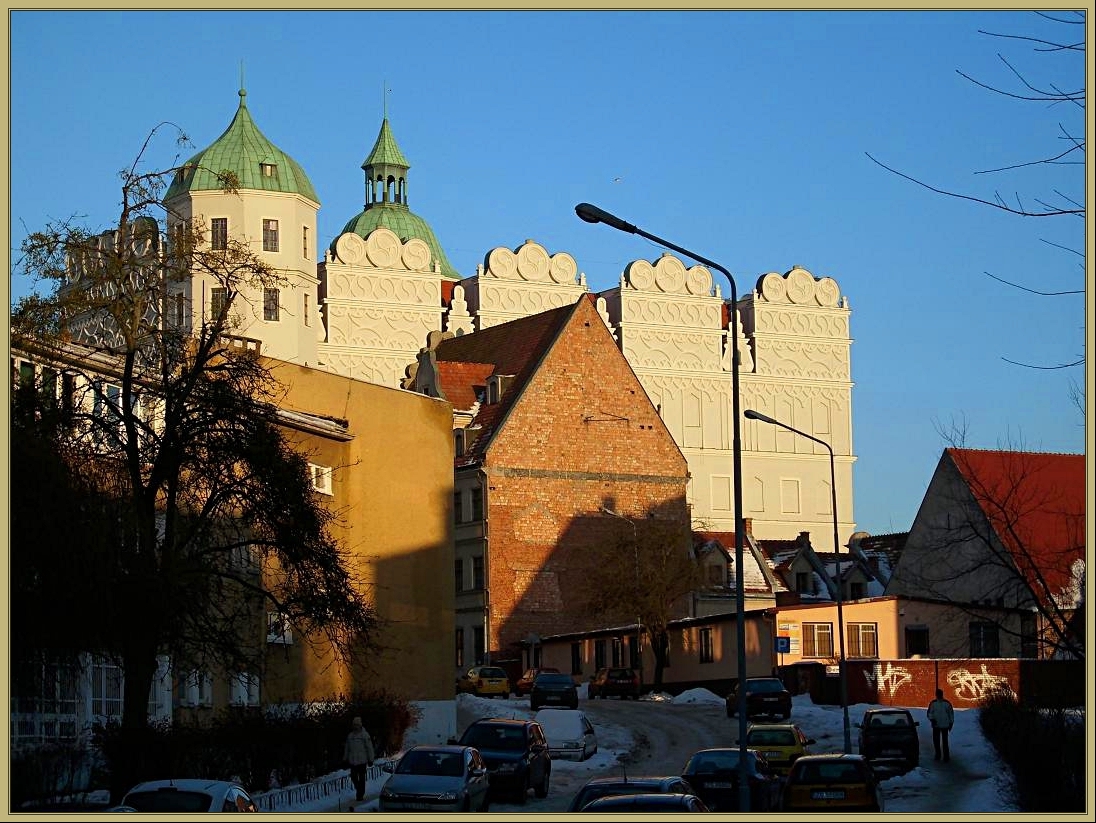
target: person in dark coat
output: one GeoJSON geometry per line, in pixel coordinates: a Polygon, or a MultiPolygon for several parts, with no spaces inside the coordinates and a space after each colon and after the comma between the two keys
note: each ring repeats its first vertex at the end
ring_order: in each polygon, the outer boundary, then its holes
{"type": "Polygon", "coordinates": [[[954,712],[952,704],[944,697],[942,689],[937,689],[935,699],[930,702],[927,711],[927,716],[932,728],[933,742],[935,753],[935,760],[946,762],[950,761],[949,735],[954,723],[954,712]]]}

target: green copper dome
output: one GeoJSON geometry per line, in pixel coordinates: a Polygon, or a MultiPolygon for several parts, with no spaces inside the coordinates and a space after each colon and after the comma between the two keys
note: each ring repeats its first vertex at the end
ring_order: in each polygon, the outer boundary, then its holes
{"type": "Polygon", "coordinates": [[[231,124],[215,142],[189,159],[176,175],[165,196],[165,201],[187,192],[217,190],[223,188],[216,174],[227,169],[237,175],[239,189],[245,189],[298,194],[316,203],[320,202],[310,181],[300,165],[269,141],[255,125],[246,105],[246,91],[241,88],[239,108],[231,124]]]}
{"type": "MultiPolygon", "coordinates": [[[[434,261],[440,265],[442,276],[456,281],[462,277],[451,264],[428,223],[410,210],[407,204],[407,173],[410,165],[396,143],[386,116],[372,150],[362,165],[366,182],[366,203],[364,210],[345,224],[340,234],[351,232],[364,238],[377,228],[383,227],[391,230],[404,242],[412,238],[422,239],[429,247],[434,261]]],[[[336,248],[334,240],[330,248],[336,248]]]]}

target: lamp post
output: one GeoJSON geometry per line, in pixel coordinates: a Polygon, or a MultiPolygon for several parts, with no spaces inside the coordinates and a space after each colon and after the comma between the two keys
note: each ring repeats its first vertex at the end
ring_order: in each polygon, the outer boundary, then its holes
{"type": "Polygon", "coordinates": [[[747,705],[744,684],[747,676],[744,605],[742,496],[741,465],[739,366],[737,303],[737,287],[734,279],[728,270],[715,262],[641,229],[591,204],[581,203],[575,207],[576,214],[583,220],[590,223],[601,223],[625,233],[636,234],[675,251],[722,273],[727,279],[730,291],[732,390],[732,451],[736,580],[735,591],[736,602],[737,688],[737,705],[739,757],[738,771],[739,809],[744,812],[749,810],[749,796],[747,753],[747,705]]]}
{"type": "Polygon", "coordinates": [[[640,602],[640,583],[638,549],[638,536],[636,524],[633,520],[603,505],[600,510],[605,514],[624,520],[631,525],[633,532],[633,544],[635,565],[636,604],[637,608],[636,623],[636,645],[639,677],[641,688],[643,683],[642,633],[641,615],[638,610],[640,602]]]}
{"type": "Polygon", "coordinates": [[[831,474],[831,506],[833,517],[833,538],[837,580],[836,593],[839,639],[839,656],[838,660],[840,693],[840,698],[843,714],[844,750],[847,754],[852,753],[850,722],[849,718],[845,654],[844,625],[842,606],[843,602],[837,514],[834,453],[832,447],[825,441],[751,409],[747,409],[743,414],[746,418],[778,426],[820,444],[826,448],[829,454],[831,474]]]}

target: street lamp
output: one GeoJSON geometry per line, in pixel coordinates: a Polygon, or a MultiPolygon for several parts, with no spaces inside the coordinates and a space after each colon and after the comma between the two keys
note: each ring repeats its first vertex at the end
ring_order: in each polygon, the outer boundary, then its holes
{"type": "MultiPolygon", "coordinates": [[[[631,525],[633,532],[633,545],[635,560],[636,605],[639,610],[640,598],[640,583],[638,549],[638,537],[636,524],[633,520],[603,505],[600,509],[602,513],[624,520],[631,525]]],[[[642,633],[641,614],[637,610],[636,621],[636,645],[638,665],[638,671],[641,687],[643,682],[642,633]]]]}
{"type": "Polygon", "coordinates": [[[732,389],[732,453],[734,501],[736,584],[735,589],[736,602],[737,688],[737,703],[739,758],[739,809],[744,812],[749,810],[749,796],[747,753],[747,709],[745,681],[747,675],[744,606],[743,543],[741,460],[739,367],[737,301],[737,287],[734,279],[728,270],[717,263],[643,230],[591,204],[581,203],[575,207],[576,214],[583,220],[590,223],[601,223],[625,233],[636,234],[675,251],[722,273],[728,281],[730,290],[732,389]]]}
{"type": "Polygon", "coordinates": [[[839,656],[838,661],[840,688],[840,700],[843,712],[844,750],[847,754],[852,752],[850,723],[849,719],[845,653],[844,626],[842,606],[843,599],[839,547],[835,476],[835,459],[832,447],[825,441],[751,409],[747,409],[743,414],[746,418],[774,425],[795,433],[824,446],[829,454],[831,474],[831,507],[833,515],[833,536],[837,581],[836,596],[839,636],[839,656]]]}

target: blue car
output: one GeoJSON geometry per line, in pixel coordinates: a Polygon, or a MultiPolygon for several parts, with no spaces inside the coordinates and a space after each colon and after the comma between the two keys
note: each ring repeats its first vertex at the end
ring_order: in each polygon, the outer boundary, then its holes
{"type": "Polygon", "coordinates": [[[476,721],[467,727],[457,744],[476,748],[487,765],[491,796],[511,795],[522,805],[526,802],[528,790],[532,788],[539,799],[547,796],[550,782],[551,762],[547,740],[540,724],[532,720],[490,718],[476,721]]]}

